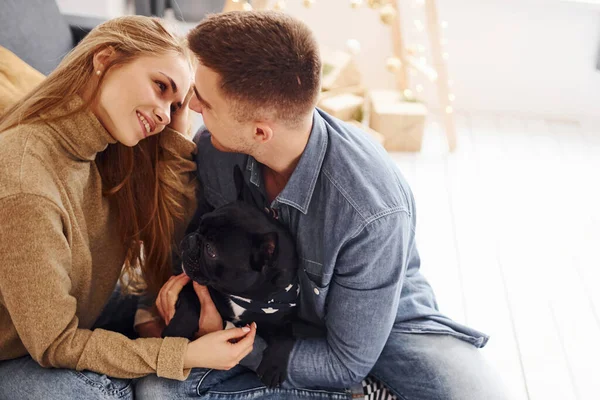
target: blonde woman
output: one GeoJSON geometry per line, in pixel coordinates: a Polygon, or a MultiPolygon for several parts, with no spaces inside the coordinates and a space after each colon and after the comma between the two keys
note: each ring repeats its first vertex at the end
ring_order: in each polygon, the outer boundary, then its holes
{"type": "Polygon", "coordinates": [[[39,86],[0,117],[0,359],[0,399],[84,399],[133,398],[131,379],[151,374],[184,381],[192,367],[227,369],[238,363],[252,348],[255,326],[208,333],[192,342],[179,338],[132,338],[99,326],[111,326],[109,319],[132,307],[119,302],[132,297],[111,296],[119,279],[131,290],[144,285],[150,293],[157,294],[171,273],[170,254],[194,208],[194,143],[185,135],[192,69],[185,45],[157,20],[140,16],[114,19],[95,28],[39,86]]]}

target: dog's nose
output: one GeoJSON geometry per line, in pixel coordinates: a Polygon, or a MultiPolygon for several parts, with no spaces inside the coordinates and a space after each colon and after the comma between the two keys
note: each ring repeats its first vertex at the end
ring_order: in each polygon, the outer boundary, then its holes
{"type": "Polygon", "coordinates": [[[199,240],[198,234],[194,233],[188,235],[182,240],[181,245],[181,250],[184,251],[189,251],[198,250],[199,240]]]}

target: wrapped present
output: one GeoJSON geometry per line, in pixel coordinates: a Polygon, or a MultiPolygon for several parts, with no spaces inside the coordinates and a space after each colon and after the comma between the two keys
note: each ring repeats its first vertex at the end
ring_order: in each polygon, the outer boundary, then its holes
{"type": "Polygon", "coordinates": [[[350,86],[335,88],[334,89],[321,91],[319,97],[320,100],[331,97],[343,94],[351,94],[356,95],[361,97],[365,97],[366,93],[365,87],[361,85],[354,86],[350,86]]]}
{"type": "Polygon", "coordinates": [[[363,120],[363,112],[364,98],[353,94],[342,94],[335,96],[327,97],[319,101],[318,105],[322,110],[335,117],[345,121],[354,120],[363,120]]]}
{"type": "Polygon", "coordinates": [[[352,55],[343,51],[329,51],[323,48],[321,52],[322,58],[322,90],[327,91],[339,88],[355,86],[361,85],[361,76],[358,68],[352,55]]]}
{"type": "Polygon", "coordinates": [[[360,122],[355,120],[350,120],[352,121],[348,121],[348,123],[359,128],[369,135],[377,142],[383,145],[384,143],[385,137],[380,133],[360,122]]]}
{"type": "Polygon", "coordinates": [[[400,92],[387,90],[377,90],[369,93],[370,112],[369,119],[369,126],[384,136],[384,147],[389,151],[410,151],[415,152],[420,151],[423,138],[427,109],[422,103],[405,101],[404,97],[400,92]]]}

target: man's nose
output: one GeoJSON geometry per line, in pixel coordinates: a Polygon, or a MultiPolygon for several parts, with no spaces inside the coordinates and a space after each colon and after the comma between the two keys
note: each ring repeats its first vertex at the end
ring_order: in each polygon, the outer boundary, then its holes
{"type": "Polygon", "coordinates": [[[201,104],[195,95],[192,95],[192,98],[190,99],[189,106],[190,109],[198,113],[202,113],[202,108],[201,104]]]}

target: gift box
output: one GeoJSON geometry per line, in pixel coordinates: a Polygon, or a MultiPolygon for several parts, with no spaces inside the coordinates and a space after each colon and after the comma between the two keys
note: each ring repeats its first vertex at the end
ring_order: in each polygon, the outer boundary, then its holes
{"type": "Polygon", "coordinates": [[[350,120],[352,121],[348,121],[348,123],[359,128],[374,139],[374,140],[382,145],[384,144],[385,137],[380,133],[360,122],[355,120],[350,120]]]}
{"type": "Polygon", "coordinates": [[[330,51],[326,49],[321,49],[322,63],[322,81],[321,79],[322,90],[327,91],[339,88],[357,86],[361,85],[361,75],[359,70],[352,55],[343,51],[330,51]]]}
{"type": "Polygon", "coordinates": [[[359,96],[364,98],[366,95],[366,90],[364,86],[360,85],[350,86],[336,88],[328,90],[321,91],[319,97],[320,100],[330,97],[336,96],[344,94],[351,94],[359,96]]]}
{"type": "Polygon", "coordinates": [[[369,92],[369,102],[370,106],[369,115],[369,126],[384,136],[384,147],[389,151],[395,151],[418,152],[421,148],[423,137],[427,112],[426,108],[422,103],[405,101],[404,97],[400,92],[387,90],[378,90],[369,92]]]}
{"type": "Polygon", "coordinates": [[[363,120],[363,114],[364,98],[353,94],[342,94],[324,98],[318,102],[318,106],[324,111],[331,115],[344,121],[355,120],[363,120]]]}

